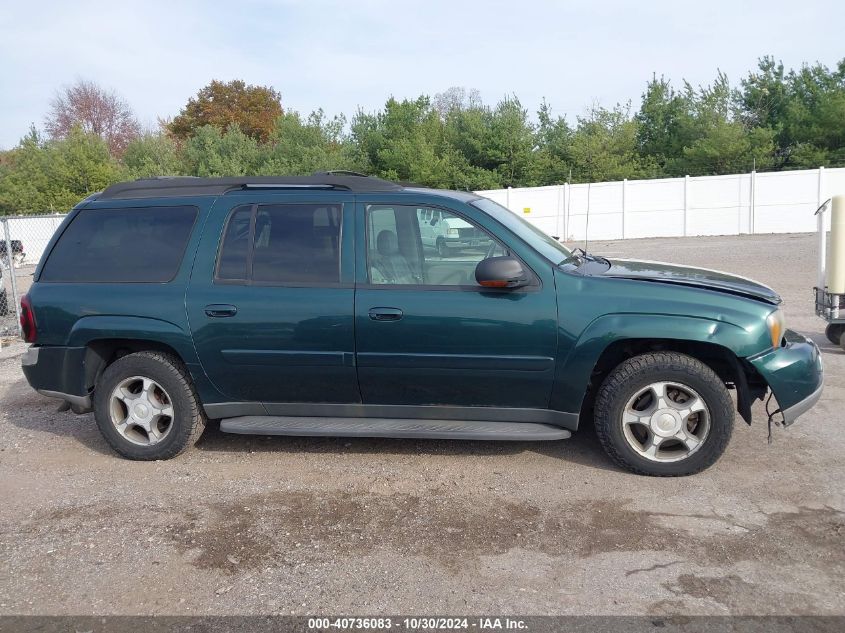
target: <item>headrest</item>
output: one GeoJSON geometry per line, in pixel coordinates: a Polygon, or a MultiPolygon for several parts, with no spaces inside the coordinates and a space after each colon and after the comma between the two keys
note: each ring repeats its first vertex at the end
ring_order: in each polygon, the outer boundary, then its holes
{"type": "Polygon", "coordinates": [[[377,236],[377,250],[380,255],[385,256],[393,255],[398,252],[398,239],[395,233],[388,229],[386,229],[379,232],[377,236]]]}

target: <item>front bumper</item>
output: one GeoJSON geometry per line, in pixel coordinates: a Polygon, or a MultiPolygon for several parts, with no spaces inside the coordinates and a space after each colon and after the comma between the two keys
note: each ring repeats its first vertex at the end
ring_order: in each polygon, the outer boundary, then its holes
{"type": "Polygon", "coordinates": [[[472,238],[450,237],[445,237],[444,240],[447,245],[451,248],[489,248],[491,241],[489,238],[472,238]]]}
{"type": "Polygon", "coordinates": [[[765,379],[777,400],[786,426],[790,425],[801,415],[812,408],[821,397],[824,384],[824,374],[821,353],[813,341],[788,329],[785,335],[786,342],[784,346],[748,359],[760,375],[765,379]]]}

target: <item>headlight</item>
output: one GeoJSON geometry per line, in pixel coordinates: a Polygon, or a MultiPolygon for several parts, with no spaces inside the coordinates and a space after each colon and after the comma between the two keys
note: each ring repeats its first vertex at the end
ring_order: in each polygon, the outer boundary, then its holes
{"type": "Polygon", "coordinates": [[[780,347],[782,342],[785,331],[785,324],[783,314],[780,310],[776,310],[767,316],[766,322],[770,334],[772,345],[774,348],[780,347]]]}
{"type": "Polygon", "coordinates": [[[459,230],[456,228],[452,228],[448,229],[447,234],[450,237],[459,237],[459,230]]]}

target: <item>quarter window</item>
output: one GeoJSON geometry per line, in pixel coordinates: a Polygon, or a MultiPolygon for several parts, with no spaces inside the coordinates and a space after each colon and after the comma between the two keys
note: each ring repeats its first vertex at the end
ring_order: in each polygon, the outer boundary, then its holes
{"type": "Polygon", "coordinates": [[[174,278],[182,261],[198,210],[192,206],[108,209],[84,209],[78,212],[53,248],[44,266],[40,279],[46,282],[167,282],[174,278]]]}

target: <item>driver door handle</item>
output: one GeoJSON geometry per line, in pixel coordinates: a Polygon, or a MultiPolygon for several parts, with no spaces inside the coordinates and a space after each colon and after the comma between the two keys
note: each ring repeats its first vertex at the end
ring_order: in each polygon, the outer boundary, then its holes
{"type": "Polygon", "coordinates": [[[217,318],[226,317],[231,317],[237,315],[237,307],[230,304],[210,304],[205,307],[205,314],[209,317],[217,318]]]}
{"type": "Polygon", "coordinates": [[[374,307],[369,309],[369,319],[376,321],[397,321],[402,319],[403,313],[401,309],[388,307],[374,307]]]}

